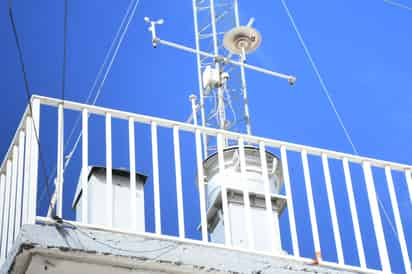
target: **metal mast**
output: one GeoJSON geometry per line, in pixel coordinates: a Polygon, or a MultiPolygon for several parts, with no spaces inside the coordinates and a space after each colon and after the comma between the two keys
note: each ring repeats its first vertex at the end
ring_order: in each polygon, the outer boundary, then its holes
{"type": "MultiPolygon", "coordinates": [[[[286,80],[293,85],[297,79],[293,76],[273,71],[246,63],[246,54],[253,52],[260,46],[261,36],[259,32],[251,27],[254,21],[252,17],[246,25],[241,25],[239,15],[238,0],[192,0],[196,48],[191,48],[184,45],[161,39],[157,36],[156,27],[164,23],[164,20],[152,20],[148,17],[143,18],[149,25],[149,30],[152,35],[152,44],[155,48],[160,44],[195,54],[197,58],[197,69],[200,100],[199,105],[194,107],[194,117],[200,108],[201,126],[210,127],[242,133],[251,134],[251,126],[248,106],[247,87],[245,68],[286,80]]],[[[216,151],[216,139],[203,136],[204,155],[206,156],[216,151]]],[[[225,140],[225,146],[231,145],[230,141],[225,140]]]]}
{"type": "MultiPolygon", "coordinates": [[[[244,67],[230,65],[218,61],[211,57],[202,57],[198,51],[212,52],[216,56],[229,56],[233,55],[224,47],[224,35],[233,29],[240,26],[238,6],[238,0],[192,0],[197,54],[197,69],[199,85],[201,123],[205,126],[251,134],[251,129],[248,105],[246,80],[244,67]],[[218,78],[216,79],[211,74],[212,84],[207,80],[209,67],[218,78]],[[212,83],[215,79],[217,83],[212,83]]],[[[206,138],[203,138],[208,151],[215,150],[206,138]]],[[[245,52],[237,57],[240,62],[244,62],[245,56],[245,52]]]]}

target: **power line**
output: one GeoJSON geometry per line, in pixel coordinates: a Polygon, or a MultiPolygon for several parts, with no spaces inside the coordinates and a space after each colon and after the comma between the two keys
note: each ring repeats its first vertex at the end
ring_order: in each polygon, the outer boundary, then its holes
{"type": "Polygon", "coordinates": [[[388,0],[384,0],[385,3],[395,6],[399,8],[406,9],[404,10],[412,11],[412,6],[408,6],[404,4],[399,3],[399,2],[388,0]]]}
{"type": "MultiPolygon", "coordinates": [[[[280,0],[284,8],[298,38],[313,69],[320,83],[323,92],[327,98],[345,135],[347,140],[350,144],[355,155],[359,155],[358,149],[356,147],[349,133],[349,132],[345,126],[340,114],[339,113],[327,87],[322,77],[316,64],[313,59],[311,54],[303,38],[287,5],[286,4],[285,0],[280,0]]],[[[379,205],[383,212],[385,217],[391,228],[396,237],[397,237],[396,231],[393,223],[390,219],[388,214],[385,208],[377,194],[376,194],[379,205]]]]}
{"type": "Polygon", "coordinates": [[[39,155],[44,176],[45,176],[45,185],[46,191],[49,197],[52,197],[49,188],[49,178],[47,174],[47,171],[43,155],[39,138],[38,130],[34,121],[33,116],[33,109],[31,101],[31,96],[32,96],[30,91],[28,78],[22,50],[15,21],[14,18],[12,0],[9,0],[8,5],[8,10],[10,22],[12,26],[12,29],[15,40],[15,42],[18,52],[19,62],[21,67],[21,71],[23,76],[25,89],[26,98],[29,108],[30,116],[32,120],[33,127],[36,141],[38,146],[39,151],[39,155]]]}
{"type": "MultiPolygon", "coordinates": [[[[124,39],[126,33],[131,22],[134,17],[136,10],[140,0],[131,0],[113,40],[112,41],[109,49],[106,54],[103,62],[99,69],[98,73],[88,94],[86,101],[87,104],[90,104],[90,100],[92,97],[93,90],[94,92],[97,86],[97,92],[91,103],[94,106],[101,94],[103,86],[110,72],[121,45],[124,39]],[[100,82],[100,84],[98,80],[103,77],[100,82]]],[[[76,149],[81,140],[82,132],[81,130],[73,146],[70,150],[66,157],[66,162],[65,160],[63,171],[67,168],[76,149]]],[[[75,131],[79,125],[81,120],[81,114],[79,114],[72,128],[64,147],[66,150],[73,136],[75,131]]],[[[53,175],[56,171],[56,166],[55,166],[52,173],[53,175]]],[[[44,198],[44,193],[41,194],[40,200],[44,198]]]]}
{"type": "MultiPolygon", "coordinates": [[[[140,1],[141,0],[136,0],[130,15],[129,15],[125,26],[123,30],[120,35],[119,39],[117,43],[112,56],[110,59],[109,63],[103,76],[103,78],[98,87],[97,92],[92,102],[92,105],[96,105],[95,104],[100,96],[102,91],[102,88],[106,80],[109,73],[110,72],[115,59],[116,58],[120,47],[124,39],[126,33],[131,22],[134,17],[136,10],[137,7],[140,1]]],[[[64,168],[66,168],[70,162],[71,158],[79,143],[82,135],[82,131],[81,130],[78,136],[74,145],[68,154],[64,168]]],[[[79,117],[77,124],[79,123],[81,114],[79,114],[78,119],[79,117]]],[[[113,40],[113,45],[115,41],[116,40],[113,40]]],[[[127,17],[128,14],[124,15],[127,17]]],[[[77,125],[73,126],[76,127],[77,125]]]]}

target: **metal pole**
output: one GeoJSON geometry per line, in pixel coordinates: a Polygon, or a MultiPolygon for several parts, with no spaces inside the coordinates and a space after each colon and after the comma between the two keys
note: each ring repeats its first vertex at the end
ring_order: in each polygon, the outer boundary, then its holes
{"type": "MultiPolygon", "coordinates": [[[[217,91],[218,99],[218,108],[219,128],[221,129],[225,129],[225,121],[226,119],[224,97],[224,90],[222,87],[218,87],[217,91]]],[[[213,44],[214,50],[214,55],[217,56],[219,55],[219,51],[217,37],[216,24],[216,20],[215,7],[214,0],[210,0],[211,25],[212,25],[213,44]]],[[[220,64],[216,59],[215,61],[215,67],[218,72],[219,70],[219,75],[221,69],[220,64]]]]}
{"type": "MultiPolygon", "coordinates": [[[[241,86],[243,98],[244,107],[244,111],[246,126],[246,131],[248,135],[251,135],[251,131],[250,114],[248,105],[247,88],[247,84],[245,72],[245,67],[241,66],[240,68],[241,76],[241,86]]],[[[240,27],[240,21],[238,4],[238,0],[234,0],[233,8],[234,8],[236,27],[240,27]]],[[[244,51],[240,57],[241,59],[241,63],[245,64],[246,56],[244,51]]]]}
{"type": "MultiPolygon", "coordinates": [[[[201,67],[201,60],[199,52],[200,50],[200,40],[199,36],[198,19],[198,10],[196,2],[198,0],[192,0],[194,21],[195,35],[196,51],[197,67],[198,81],[200,106],[201,118],[202,126],[206,126],[206,118],[204,104],[204,98],[202,82],[201,67]]],[[[203,151],[206,158],[207,155],[207,136],[206,134],[202,134],[203,144],[203,151]]]]}

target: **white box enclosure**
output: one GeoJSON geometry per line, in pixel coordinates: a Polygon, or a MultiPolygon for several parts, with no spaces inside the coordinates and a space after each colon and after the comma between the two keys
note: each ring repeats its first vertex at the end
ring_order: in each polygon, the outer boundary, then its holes
{"type": "Polygon", "coordinates": [[[240,155],[239,147],[232,147],[226,148],[223,152],[224,156],[225,170],[224,175],[219,168],[218,154],[216,153],[208,157],[203,163],[205,174],[205,180],[207,184],[207,205],[208,227],[212,243],[225,243],[225,227],[222,206],[222,185],[226,189],[228,205],[227,205],[229,217],[231,241],[232,246],[246,248],[248,245],[248,237],[246,229],[246,222],[245,218],[243,190],[246,182],[250,201],[250,213],[253,230],[254,248],[259,251],[283,253],[281,245],[281,239],[279,227],[279,217],[286,205],[286,200],[284,196],[279,195],[282,185],[282,174],[280,161],[276,156],[269,152],[265,151],[273,215],[274,223],[272,228],[267,214],[265,200],[265,190],[260,157],[260,149],[253,147],[247,145],[244,149],[245,153],[246,169],[246,178],[242,178],[241,172],[240,155]],[[274,242],[271,242],[268,238],[273,231],[274,242]]]}
{"type": "MultiPolygon", "coordinates": [[[[129,230],[133,228],[132,219],[131,201],[130,186],[130,171],[123,169],[112,169],[113,197],[113,227],[120,229],[129,230]]],[[[106,167],[92,166],[88,168],[88,224],[105,226],[107,224],[106,207],[106,167]]],[[[139,232],[145,232],[144,194],[144,187],[147,177],[136,172],[136,209],[137,228],[132,230],[139,232]]],[[[76,221],[82,222],[82,184],[80,176],[72,206],[75,210],[76,214],[76,221]]]]}

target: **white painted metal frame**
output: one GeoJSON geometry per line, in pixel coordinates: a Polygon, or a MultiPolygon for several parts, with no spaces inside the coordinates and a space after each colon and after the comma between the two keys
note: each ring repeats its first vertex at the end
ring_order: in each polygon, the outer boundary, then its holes
{"type": "Polygon", "coordinates": [[[158,144],[157,129],[157,125],[156,121],[151,123],[152,152],[153,172],[153,179],[154,197],[154,201],[155,223],[155,230],[156,234],[161,234],[162,230],[161,225],[161,219],[160,196],[160,184],[159,173],[158,150],[158,144]]]}
{"type": "Polygon", "coordinates": [[[89,117],[87,109],[83,109],[82,114],[82,172],[81,176],[82,186],[82,220],[84,223],[88,223],[88,199],[89,195],[88,188],[88,173],[89,171],[88,164],[88,119],[89,117]]]}
{"type": "MultiPolygon", "coordinates": [[[[13,242],[15,230],[15,217],[16,209],[17,179],[17,175],[18,153],[18,149],[17,145],[13,145],[12,156],[12,166],[11,187],[10,207],[9,226],[9,232],[8,238],[9,242],[13,242]]],[[[11,246],[11,245],[7,246],[10,250],[11,246]]]]}
{"type": "Polygon", "coordinates": [[[173,133],[174,155],[175,166],[176,182],[176,189],[177,201],[178,215],[179,237],[181,238],[185,238],[185,233],[184,210],[183,203],[182,176],[181,167],[180,146],[179,129],[176,125],[173,128],[173,133]]]}
{"type": "Polygon", "coordinates": [[[412,204],[412,179],[411,172],[412,171],[408,170],[406,171],[405,172],[406,182],[409,193],[410,200],[412,204]]]}
{"type": "Polygon", "coordinates": [[[10,247],[10,240],[9,236],[8,229],[10,225],[10,201],[11,187],[12,181],[11,176],[12,168],[12,164],[11,160],[7,160],[6,165],[6,179],[5,184],[6,182],[5,199],[5,210],[3,219],[4,221],[4,225],[2,231],[2,240],[1,255],[0,255],[2,258],[6,258],[7,256],[8,251],[10,247]]]}
{"type": "Polygon", "coordinates": [[[370,162],[363,162],[363,168],[367,190],[368,198],[372,216],[373,225],[375,232],[378,248],[379,253],[380,261],[382,265],[382,268],[385,273],[392,273],[388,255],[388,252],[385,237],[383,229],[381,217],[379,211],[379,207],[376,194],[372,172],[371,166],[370,162]]]}
{"type": "Polygon", "coordinates": [[[343,167],[346,187],[348,195],[349,204],[350,208],[354,231],[355,238],[358,256],[359,258],[361,268],[367,268],[365,255],[364,250],[360,228],[359,220],[357,212],[355,198],[353,190],[352,181],[350,171],[349,162],[347,158],[344,158],[342,162],[343,163],[343,167]]]}
{"type": "Polygon", "coordinates": [[[30,144],[31,148],[30,157],[30,173],[29,177],[30,181],[29,190],[29,202],[28,213],[29,211],[28,220],[28,224],[34,224],[36,220],[37,210],[37,200],[38,178],[38,172],[39,150],[39,144],[36,142],[38,137],[40,141],[40,99],[35,97],[32,100],[32,112],[31,123],[29,123],[31,132],[31,139],[30,144]]]}
{"type": "Polygon", "coordinates": [[[134,118],[129,118],[129,125],[128,123],[129,131],[129,159],[130,181],[130,212],[131,216],[130,216],[132,221],[131,224],[131,229],[135,231],[137,230],[137,208],[136,185],[136,170],[135,147],[135,123],[133,119],[134,118]]]}
{"type": "Polygon", "coordinates": [[[199,192],[200,212],[201,226],[202,242],[208,242],[208,225],[207,221],[206,202],[206,195],[204,179],[203,161],[201,143],[201,134],[199,129],[196,129],[195,134],[196,155],[197,175],[198,184],[199,192]]]}
{"type": "Polygon", "coordinates": [[[23,196],[22,198],[23,190],[23,168],[24,160],[25,132],[21,131],[19,134],[18,154],[17,175],[17,186],[16,206],[15,229],[14,240],[16,239],[20,229],[22,222],[21,224],[22,208],[22,202],[23,196]]]}
{"type": "Polygon", "coordinates": [[[6,192],[5,194],[6,182],[6,177],[4,173],[1,173],[0,176],[0,264],[1,266],[4,261],[3,252],[3,246],[4,246],[6,242],[3,237],[3,226],[7,225],[6,219],[5,221],[3,217],[4,215],[6,210],[7,210],[5,202],[6,192]]]}
{"type": "Polygon", "coordinates": [[[62,102],[58,107],[58,126],[57,159],[57,173],[56,184],[57,202],[56,215],[62,218],[63,216],[63,194],[64,172],[64,107],[62,102]]]}
{"type": "Polygon", "coordinates": [[[391,170],[389,166],[385,167],[385,172],[391,203],[395,220],[396,228],[398,234],[401,251],[405,269],[406,274],[411,274],[412,270],[410,258],[407,247],[402,221],[400,216],[399,207],[394,186],[393,178],[392,175],[391,170]]]}
{"type": "Polygon", "coordinates": [[[336,209],[332,184],[329,167],[327,155],[323,153],[321,157],[322,159],[322,163],[325,180],[326,187],[329,206],[332,222],[332,226],[337,254],[338,259],[338,263],[344,265],[344,258],[339,226],[336,209]]]}
{"type": "Polygon", "coordinates": [[[106,222],[109,228],[113,227],[113,193],[112,170],[112,127],[111,123],[112,115],[108,112],[105,116],[105,121],[106,153],[106,222]]]}
{"type": "Polygon", "coordinates": [[[288,215],[289,219],[290,230],[293,250],[293,255],[299,258],[300,254],[298,240],[294,210],[292,192],[288,166],[287,153],[285,146],[281,146],[281,158],[283,177],[284,182],[285,186],[285,191],[287,198],[288,215]]]}
{"type": "Polygon", "coordinates": [[[319,262],[321,259],[321,250],[320,243],[316,213],[311,181],[309,165],[308,158],[306,150],[302,150],[301,155],[304,174],[304,178],[307,197],[309,212],[312,231],[313,243],[314,243],[316,260],[319,262]]]}
{"type": "MultiPolygon", "coordinates": [[[[292,195],[292,189],[289,174],[287,156],[288,151],[301,153],[307,197],[315,248],[319,265],[337,267],[341,269],[369,273],[378,272],[367,268],[357,212],[355,197],[353,191],[349,163],[362,164],[367,190],[383,272],[390,272],[391,268],[380,215],[371,167],[385,169],[391,203],[405,268],[410,270],[410,258],[405,239],[396,193],[391,171],[399,171],[405,174],[408,191],[412,189],[410,174],[412,167],[405,165],[289,143],[214,129],[147,116],[65,101],[64,108],[83,112],[83,138],[87,138],[87,119],[90,114],[102,115],[106,117],[106,162],[108,173],[107,195],[113,197],[111,185],[112,158],[111,121],[112,117],[129,121],[130,170],[135,172],[134,122],[142,123],[151,125],[152,135],[153,175],[154,180],[156,233],[158,237],[168,237],[161,234],[160,190],[157,127],[173,128],[173,139],[176,179],[176,192],[178,197],[179,241],[191,241],[185,238],[182,179],[179,132],[182,131],[194,133],[196,144],[196,162],[198,173],[201,230],[203,244],[216,245],[208,242],[208,227],[206,213],[206,202],[201,135],[217,136],[218,140],[219,168],[225,170],[222,138],[238,140],[240,156],[241,173],[245,174],[246,168],[244,142],[259,144],[262,167],[262,176],[268,181],[265,148],[280,148],[293,251],[293,258],[307,262],[311,260],[300,257],[292,195]],[[321,157],[334,235],[338,254],[338,264],[320,260],[320,244],[309,164],[308,155],[321,157]],[[342,161],[351,212],[360,267],[345,266],[340,239],[339,225],[328,162],[329,158],[342,161]]],[[[0,190],[5,189],[0,194],[0,198],[4,198],[0,204],[0,223],[1,243],[0,262],[6,257],[6,253],[12,246],[20,225],[19,218],[16,213],[21,210],[22,223],[33,223],[37,220],[50,222],[51,219],[36,217],[37,175],[39,152],[36,137],[39,133],[40,103],[59,107],[60,100],[35,96],[33,100],[33,119],[26,113],[0,170],[0,190]],[[11,206],[15,209],[4,210],[11,206]],[[18,198],[21,194],[21,204],[18,198]]],[[[250,224],[250,204],[248,190],[245,183],[244,194],[246,229],[248,236],[248,251],[254,251],[253,228],[250,224]]],[[[265,181],[265,191],[266,211],[271,212],[271,201],[269,183],[265,181]]],[[[83,161],[82,165],[87,167],[88,151],[83,149],[82,154],[83,161]]],[[[111,223],[100,229],[114,230],[111,223]]],[[[113,222],[113,211],[107,215],[113,222]]],[[[133,191],[133,178],[131,178],[131,194],[133,191]]],[[[83,202],[87,205],[87,198],[83,197],[83,202]]],[[[83,221],[88,222],[86,217],[83,221]]]]}

